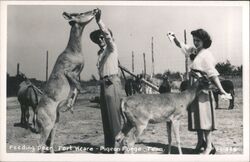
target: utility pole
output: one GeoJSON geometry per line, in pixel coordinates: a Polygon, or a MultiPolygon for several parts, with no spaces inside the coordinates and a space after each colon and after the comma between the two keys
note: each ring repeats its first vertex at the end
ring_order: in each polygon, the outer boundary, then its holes
{"type": "Polygon", "coordinates": [[[151,43],[152,57],[152,76],[154,76],[154,69],[155,71],[154,66],[154,51],[153,46],[154,48],[153,43],[153,36],[152,39],[151,43]]]}
{"type": "Polygon", "coordinates": [[[47,50],[46,57],[46,83],[48,79],[48,52],[47,50]]]}
{"type": "Polygon", "coordinates": [[[134,51],[132,51],[132,71],[134,74],[134,51]]]}
{"type": "Polygon", "coordinates": [[[20,71],[18,70],[20,70],[20,66],[18,62],[17,64],[17,76],[18,76],[20,71]]]}
{"type": "Polygon", "coordinates": [[[144,77],[146,77],[146,62],[145,53],[143,53],[144,66],[144,77]]]}
{"type": "MultiPolygon", "coordinates": [[[[190,56],[185,55],[185,67],[186,75],[185,79],[188,80],[189,78],[188,71],[189,73],[188,66],[188,57],[190,56]]],[[[187,44],[186,33],[186,28],[184,31],[184,43],[187,44]]]]}

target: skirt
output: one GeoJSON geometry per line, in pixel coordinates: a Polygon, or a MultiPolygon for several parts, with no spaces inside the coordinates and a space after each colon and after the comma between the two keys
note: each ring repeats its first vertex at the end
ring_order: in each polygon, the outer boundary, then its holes
{"type": "Polygon", "coordinates": [[[216,130],[215,103],[214,97],[212,91],[208,90],[204,90],[200,92],[200,93],[193,102],[188,108],[188,130],[190,131],[205,130],[209,130],[211,131],[216,130]]]}

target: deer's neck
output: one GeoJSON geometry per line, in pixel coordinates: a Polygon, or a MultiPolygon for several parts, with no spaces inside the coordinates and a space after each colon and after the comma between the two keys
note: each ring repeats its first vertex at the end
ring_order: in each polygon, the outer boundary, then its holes
{"type": "Polygon", "coordinates": [[[68,45],[67,44],[66,50],[69,50],[73,52],[74,53],[81,53],[82,51],[81,39],[84,27],[85,26],[82,26],[76,23],[77,24],[72,25],[71,29],[70,34],[68,45]]]}
{"type": "Polygon", "coordinates": [[[185,104],[191,104],[189,103],[193,102],[194,98],[195,99],[197,91],[197,87],[193,86],[191,88],[184,91],[183,94],[184,95],[186,100],[184,100],[188,102],[185,104]]]}

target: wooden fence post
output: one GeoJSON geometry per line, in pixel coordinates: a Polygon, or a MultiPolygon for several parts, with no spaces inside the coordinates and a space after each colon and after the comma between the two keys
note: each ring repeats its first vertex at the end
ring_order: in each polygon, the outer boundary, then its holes
{"type": "Polygon", "coordinates": [[[145,53],[143,53],[144,66],[144,79],[146,76],[146,62],[145,53]]]}
{"type": "MultiPolygon", "coordinates": [[[[189,76],[188,71],[189,73],[188,66],[188,61],[189,57],[188,59],[189,56],[185,55],[185,73],[186,71],[185,76],[186,74],[185,79],[186,80],[190,79],[189,78],[189,76]]],[[[186,34],[186,28],[184,31],[184,43],[186,44],[187,43],[186,34]]]]}
{"type": "Polygon", "coordinates": [[[47,50],[46,57],[46,83],[48,79],[48,52],[47,50]]]}

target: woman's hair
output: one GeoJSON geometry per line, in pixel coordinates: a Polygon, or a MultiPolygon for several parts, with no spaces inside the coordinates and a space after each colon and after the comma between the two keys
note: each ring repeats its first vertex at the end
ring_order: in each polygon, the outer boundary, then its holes
{"type": "Polygon", "coordinates": [[[210,35],[203,29],[198,29],[196,30],[195,30],[191,32],[192,36],[198,37],[198,38],[202,40],[203,44],[203,47],[206,49],[210,47],[212,43],[212,41],[210,35]]]}

